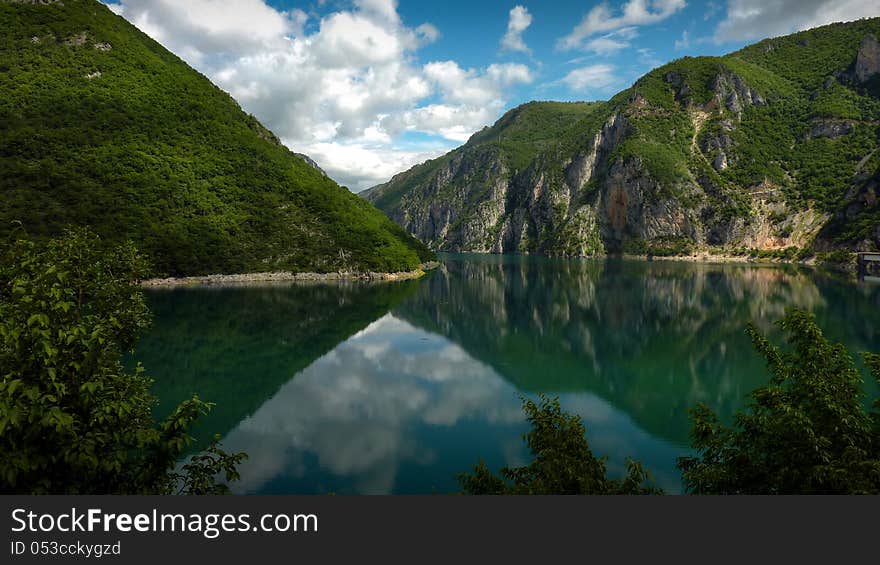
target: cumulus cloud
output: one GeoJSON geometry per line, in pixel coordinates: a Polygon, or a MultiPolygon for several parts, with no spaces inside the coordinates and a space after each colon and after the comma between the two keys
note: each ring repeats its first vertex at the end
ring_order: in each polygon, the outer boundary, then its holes
{"type": "Polygon", "coordinates": [[[255,52],[279,41],[289,34],[300,32],[308,16],[301,10],[280,12],[265,4],[263,0],[189,0],[185,2],[174,0],[123,0],[119,3],[109,5],[113,10],[127,19],[137,27],[192,64],[202,63],[207,54],[228,53],[234,54],[255,52]]]}
{"type": "Polygon", "coordinates": [[[610,32],[628,27],[652,24],[666,19],[687,6],[685,0],[627,0],[618,11],[613,10],[606,2],[596,6],[589,11],[572,31],[557,42],[557,47],[562,50],[570,50],[584,47],[588,40],[597,34],[610,32]]]}
{"type": "MultiPolygon", "coordinates": [[[[439,143],[433,147],[415,148],[410,147],[402,148],[394,145],[383,132],[374,129],[368,131],[364,141],[343,142],[339,141],[316,142],[303,145],[286,142],[289,146],[296,146],[298,151],[306,154],[319,163],[324,171],[341,185],[345,186],[356,192],[384,182],[397,173],[410,168],[429,159],[435,158],[446,152],[449,148],[439,143]],[[369,141],[371,133],[379,139],[376,141],[369,141]]],[[[419,124],[428,127],[431,124],[419,124]]]]}
{"type": "Polygon", "coordinates": [[[472,106],[480,106],[492,103],[500,98],[503,89],[518,83],[528,83],[532,81],[532,74],[526,65],[509,63],[501,64],[492,64],[482,73],[474,69],[463,69],[454,61],[431,62],[424,67],[424,75],[439,87],[444,100],[462,103],[472,106]]]}
{"type": "Polygon", "coordinates": [[[518,5],[510,10],[507,30],[501,41],[501,47],[506,50],[530,53],[530,50],[522,38],[522,33],[532,24],[532,16],[526,7],[518,5]]]}
{"type": "Polygon", "coordinates": [[[614,85],[618,82],[618,78],[615,74],[615,69],[612,65],[604,64],[596,64],[575,69],[569,72],[561,81],[573,92],[583,92],[591,90],[605,90],[614,85]]]}
{"type": "Polygon", "coordinates": [[[840,21],[849,21],[865,17],[880,16],[880,3],[874,0],[728,0],[725,19],[718,25],[714,37],[717,42],[753,40],[768,37],[782,35],[809,28],[840,21]]]}
{"type": "Polygon", "coordinates": [[[453,60],[417,65],[415,55],[419,48],[440,38],[440,31],[428,21],[412,28],[400,20],[396,0],[356,0],[350,8],[325,14],[319,19],[300,10],[277,11],[262,0],[122,0],[110,7],[212,79],[278,135],[290,148],[310,155],[335,179],[357,191],[388,179],[392,174],[447,150],[499,116],[506,103],[506,88],[532,81],[530,69],[523,65],[494,65],[478,69],[462,69],[453,60]],[[427,133],[439,142],[429,147],[414,147],[394,137],[412,131],[427,133]]]}

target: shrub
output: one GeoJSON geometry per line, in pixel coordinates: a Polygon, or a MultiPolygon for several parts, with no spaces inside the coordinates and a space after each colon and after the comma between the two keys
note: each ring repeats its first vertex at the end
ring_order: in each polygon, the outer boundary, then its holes
{"type": "Polygon", "coordinates": [[[85,230],[70,231],[40,247],[25,238],[9,243],[3,251],[0,266],[0,442],[0,493],[108,494],[224,493],[228,488],[214,479],[221,473],[227,481],[239,478],[235,467],[246,455],[225,453],[216,442],[177,472],[174,468],[191,439],[187,432],[197,418],[212,407],[195,396],[179,405],[164,421],[156,423],[151,416],[156,399],[150,392],[151,382],[140,365],[132,374],[124,371],[120,361],[122,352],[132,349],[140,333],[150,324],[149,311],[137,283],[146,265],[131,244],[105,249],[98,238],[85,230]]]}
{"type": "Polygon", "coordinates": [[[460,474],[459,479],[465,494],[661,494],[661,490],[651,485],[648,474],[639,463],[631,460],[627,461],[628,475],[622,479],[617,480],[606,478],[605,458],[596,458],[591,451],[585,437],[585,429],[580,417],[562,412],[558,399],[551,399],[541,395],[538,403],[527,399],[523,399],[523,409],[532,428],[524,437],[533,457],[532,462],[526,466],[501,469],[500,476],[493,474],[482,460],[475,466],[472,474],[460,474]]]}
{"type": "MultiPolygon", "coordinates": [[[[696,494],[847,494],[880,493],[880,399],[874,400],[874,411],[868,414],[863,407],[862,377],[843,345],[829,342],[818,327],[812,313],[791,308],[778,324],[786,333],[790,351],[781,351],[751,325],[748,330],[755,347],[767,360],[772,377],[770,383],[753,391],[747,409],[736,414],[732,428],[722,425],[715,414],[704,404],[692,410],[692,442],[698,456],[680,458],[678,463],[687,491],[696,494]]],[[[880,356],[867,354],[865,358],[874,377],[880,380],[880,356]]]]}

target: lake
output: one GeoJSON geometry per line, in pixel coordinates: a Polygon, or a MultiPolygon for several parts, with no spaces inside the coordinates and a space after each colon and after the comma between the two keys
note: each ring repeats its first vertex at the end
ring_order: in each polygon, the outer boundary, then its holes
{"type": "Polygon", "coordinates": [[[520,397],[559,396],[563,408],[582,416],[593,453],[607,455],[610,474],[621,475],[627,456],[640,460],[668,493],[682,491],[675,458],[689,453],[689,408],[702,401],[728,422],[751,390],[767,381],[764,361],[754,351],[744,330],[749,321],[779,339],[773,324],[789,305],[813,310],[826,334],[856,351],[880,351],[880,285],[848,282],[792,266],[721,265],[629,260],[568,260],[515,256],[442,255],[443,265],[420,280],[391,283],[284,284],[151,290],[147,294],[155,323],[133,355],[154,379],[160,417],[193,393],[217,405],[193,434],[203,443],[220,433],[224,449],[249,453],[233,493],[323,494],[448,493],[458,490],[456,474],[467,471],[482,457],[492,469],[526,463],[528,454],[521,437],[527,430],[520,397]]]}

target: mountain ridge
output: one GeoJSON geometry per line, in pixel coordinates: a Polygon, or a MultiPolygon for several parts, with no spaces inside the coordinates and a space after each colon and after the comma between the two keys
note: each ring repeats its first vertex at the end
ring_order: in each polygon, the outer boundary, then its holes
{"type": "Polygon", "coordinates": [[[445,155],[404,172],[362,194],[412,234],[437,250],[586,256],[617,252],[678,256],[707,250],[738,255],[758,250],[792,258],[836,249],[871,250],[880,247],[880,209],[877,205],[880,109],[880,17],[827,26],[759,42],[722,57],[684,57],[654,69],[608,101],[587,103],[578,119],[532,119],[523,131],[541,131],[546,122],[553,141],[540,148],[500,139],[511,123],[538,110],[551,115],[559,108],[536,101],[509,111],[496,124],[445,155]]]}

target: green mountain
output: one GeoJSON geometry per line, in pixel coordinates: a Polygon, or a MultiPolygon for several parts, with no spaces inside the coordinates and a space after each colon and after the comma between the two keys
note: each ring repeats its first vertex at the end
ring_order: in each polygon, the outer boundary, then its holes
{"type": "Polygon", "coordinates": [[[608,101],[595,103],[533,102],[511,110],[493,126],[474,135],[464,146],[394,177],[391,181],[363,194],[409,232],[436,249],[453,251],[537,253],[580,256],[617,252],[669,255],[702,252],[742,253],[757,249],[791,256],[835,249],[876,250],[880,244],[880,154],[877,150],[880,114],[880,18],[836,24],[758,43],[723,57],[685,57],[654,70],[608,101]]]}
{"type": "Polygon", "coordinates": [[[0,190],[4,196],[0,214],[0,236],[9,233],[17,220],[32,237],[57,235],[67,225],[87,225],[110,240],[131,239],[153,260],[157,274],[182,275],[260,271],[395,271],[415,269],[431,252],[369,204],[333,182],[308,159],[285,148],[276,137],[210,81],[96,0],[76,0],[29,2],[0,0],[0,190]]]}

